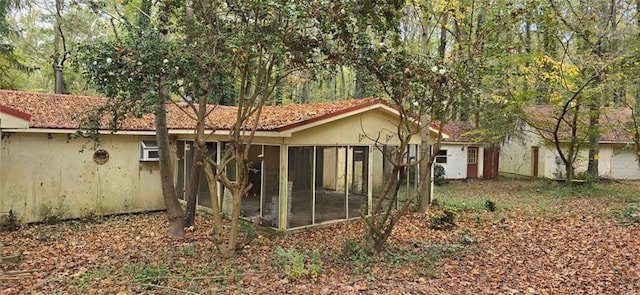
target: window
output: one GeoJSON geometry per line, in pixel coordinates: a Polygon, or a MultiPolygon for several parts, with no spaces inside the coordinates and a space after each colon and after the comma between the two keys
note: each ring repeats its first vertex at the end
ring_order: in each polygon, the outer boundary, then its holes
{"type": "Polygon", "coordinates": [[[468,164],[477,164],[477,148],[470,148],[472,147],[468,148],[468,164]]]}
{"type": "Polygon", "coordinates": [[[140,161],[159,161],[159,153],[158,146],[156,141],[144,140],[140,142],[140,161]]]}
{"type": "Polygon", "coordinates": [[[438,163],[447,163],[447,150],[439,150],[438,153],[435,158],[435,162],[438,163]]]}

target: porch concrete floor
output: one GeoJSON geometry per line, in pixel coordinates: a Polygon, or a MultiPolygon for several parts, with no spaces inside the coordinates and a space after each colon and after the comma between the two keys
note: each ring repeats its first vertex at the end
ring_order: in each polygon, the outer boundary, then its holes
{"type": "MultiPolygon", "coordinates": [[[[359,211],[362,206],[367,207],[367,196],[359,194],[349,194],[348,210],[350,215],[346,216],[344,192],[329,190],[316,190],[315,217],[315,223],[319,223],[332,220],[342,220],[348,218],[352,218],[359,217],[359,211]]],[[[293,191],[291,211],[289,218],[289,228],[304,226],[313,224],[312,219],[312,204],[311,191],[307,190],[300,190],[298,191],[293,191]]],[[[243,199],[242,211],[244,217],[251,218],[259,216],[260,212],[260,197],[257,195],[252,195],[243,199]]],[[[265,205],[263,215],[265,219],[262,223],[267,226],[276,226],[276,216],[272,216],[271,207],[271,200],[265,200],[265,205]]]]}

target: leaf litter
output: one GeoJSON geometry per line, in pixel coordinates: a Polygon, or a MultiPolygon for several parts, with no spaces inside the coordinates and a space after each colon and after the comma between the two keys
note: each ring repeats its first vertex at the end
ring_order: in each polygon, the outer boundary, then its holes
{"type": "MultiPolygon", "coordinates": [[[[377,258],[367,254],[363,239],[364,233],[360,221],[354,220],[297,233],[284,235],[259,232],[255,240],[231,259],[219,258],[210,237],[211,223],[205,215],[198,216],[195,228],[186,231],[184,240],[172,240],[165,237],[167,223],[163,213],[124,215],[94,220],[74,220],[51,225],[26,225],[17,231],[2,233],[3,257],[12,253],[22,253],[22,261],[0,264],[0,270],[5,273],[29,270],[33,272],[25,276],[0,279],[0,294],[50,293],[79,294],[254,294],[259,293],[282,294],[634,294],[640,293],[640,227],[638,223],[622,226],[611,212],[636,199],[601,196],[551,196],[539,182],[514,180],[453,182],[447,190],[473,192],[468,199],[490,197],[497,206],[495,212],[458,205],[456,226],[448,232],[429,228],[430,216],[442,208],[432,207],[428,214],[411,213],[397,226],[384,254],[377,258]]],[[[639,184],[626,184],[631,194],[640,192],[639,184]]]]}

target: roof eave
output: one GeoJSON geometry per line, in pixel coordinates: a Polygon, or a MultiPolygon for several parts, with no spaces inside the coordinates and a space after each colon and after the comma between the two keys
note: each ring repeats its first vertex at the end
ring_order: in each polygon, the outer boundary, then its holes
{"type": "MultiPolygon", "coordinates": [[[[62,134],[71,134],[76,133],[79,129],[47,128],[32,128],[26,129],[13,128],[9,129],[4,129],[3,132],[26,133],[39,133],[62,134]]],[[[152,136],[157,133],[153,130],[119,130],[115,131],[105,130],[99,130],[98,133],[102,135],[112,134],[117,135],[129,135],[152,136]]],[[[256,131],[254,136],[259,137],[290,137],[291,135],[286,133],[282,133],[275,131],[256,131]]],[[[169,129],[169,135],[194,135],[195,130],[187,129],[169,129]]],[[[227,136],[230,134],[229,130],[205,130],[205,134],[213,134],[221,136],[227,136]]],[[[247,135],[251,131],[247,131],[247,135]]]]}

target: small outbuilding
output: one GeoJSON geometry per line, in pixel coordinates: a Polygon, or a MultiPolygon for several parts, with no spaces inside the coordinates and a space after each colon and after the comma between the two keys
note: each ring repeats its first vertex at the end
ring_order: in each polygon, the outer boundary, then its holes
{"type": "Polygon", "coordinates": [[[444,167],[445,173],[445,179],[455,180],[466,179],[474,179],[479,178],[490,179],[498,177],[499,151],[497,147],[484,144],[478,141],[479,137],[475,131],[478,130],[473,122],[465,121],[453,121],[445,124],[444,129],[448,137],[442,139],[439,152],[436,156],[435,163],[444,167]]]}
{"type": "MultiPolygon", "coordinates": [[[[522,120],[522,128],[520,134],[511,137],[502,144],[500,158],[500,172],[511,174],[544,178],[559,179],[565,178],[565,167],[556,149],[551,132],[557,121],[556,117],[560,107],[548,105],[527,106],[524,113],[528,116],[522,120]]],[[[601,109],[600,120],[598,164],[599,177],[605,178],[635,180],[640,179],[640,167],[638,157],[638,147],[634,141],[635,123],[631,109],[623,107],[609,107],[601,109]]],[[[588,115],[585,113],[580,115],[584,120],[578,120],[577,138],[582,144],[574,164],[575,174],[587,171],[588,159],[588,144],[586,133],[588,126],[588,115]]],[[[569,141],[569,127],[566,122],[561,124],[558,133],[560,142],[565,149],[569,141]]]]}

